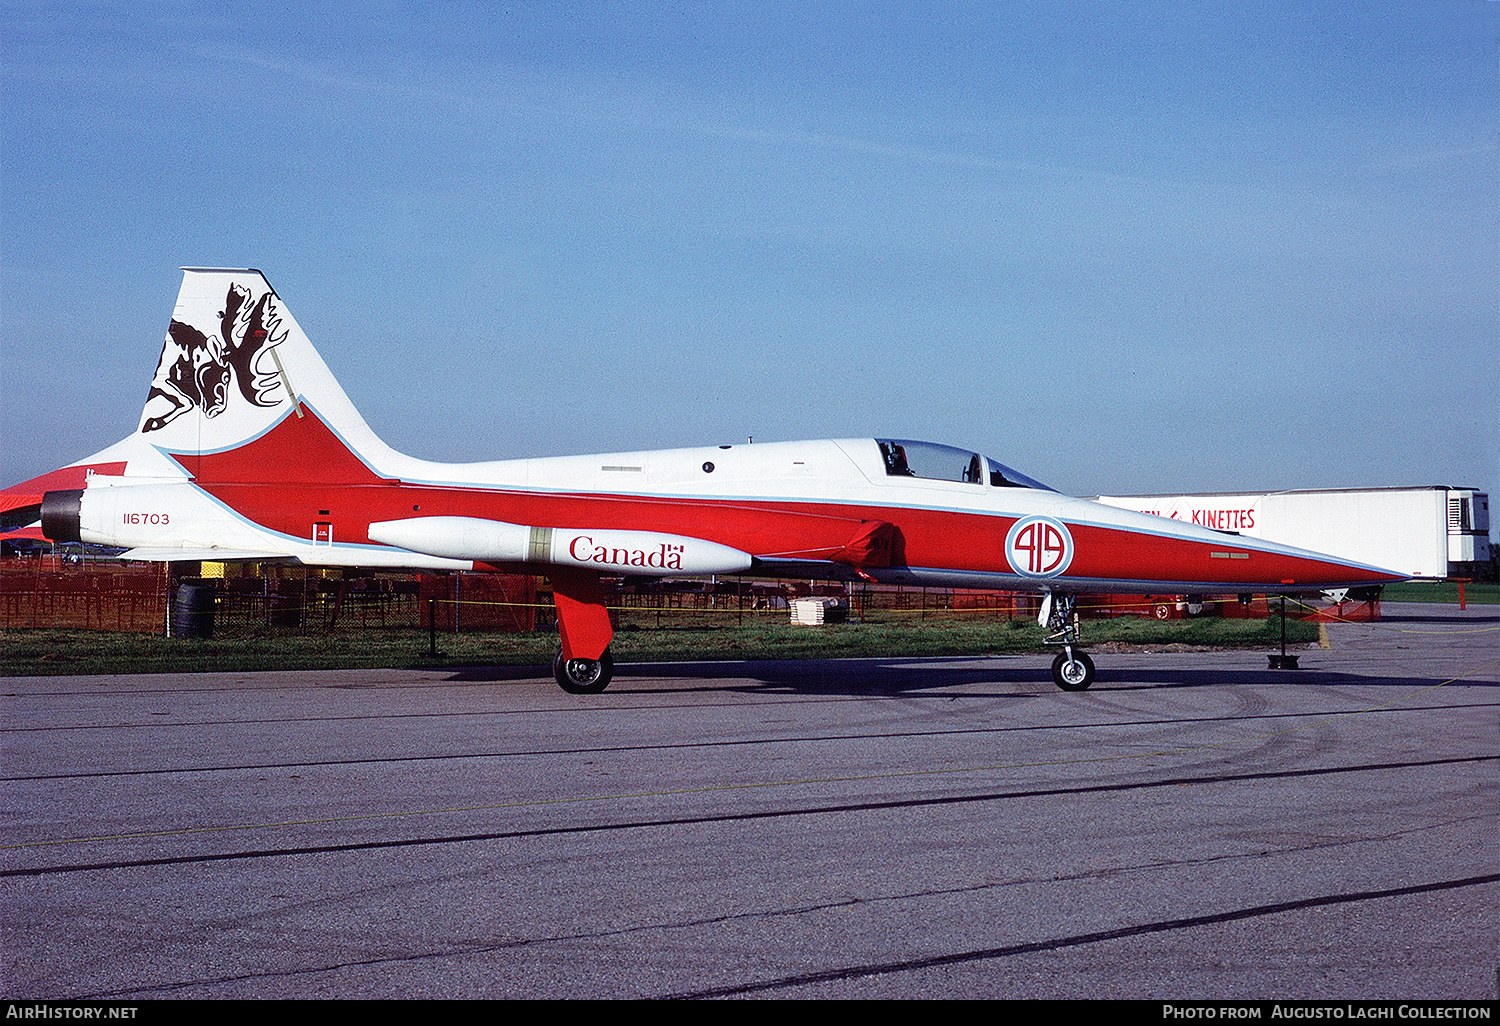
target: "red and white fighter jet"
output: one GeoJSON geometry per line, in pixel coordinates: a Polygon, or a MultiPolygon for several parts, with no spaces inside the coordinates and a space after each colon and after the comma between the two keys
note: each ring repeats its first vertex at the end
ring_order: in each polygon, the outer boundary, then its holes
{"type": "Polygon", "coordinates": [[[144,560],[294,560],[308,565],[455,569],[487,567],[548,575],[554,582],[561,641],[554,669],[563,689],[598,692],[610,682],[612,632],[600,582],[601,576],[745,574],[1044,592],[1042,620],[1062,647],[1052,671],[1062,689],[1083,690],[1094,680],[1093,661],[1078,647],[1075,593],[1281,593],[1380,585],[1405,575],[1065,496],[977,452],[903,439],[822,440],[459,464],[430,463],[393,451],[367,426],[287,308],[259,271],[188,268],[137,431],[116,445],[34,482],[47,538],[128,548],[124,558],[144,560]]]}

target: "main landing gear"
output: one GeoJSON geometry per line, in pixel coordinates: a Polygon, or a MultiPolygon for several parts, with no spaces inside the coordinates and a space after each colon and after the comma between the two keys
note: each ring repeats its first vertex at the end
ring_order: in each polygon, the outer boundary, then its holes
{"type": "Polygon", "coordinates": [[[1062,649],[1052,663],[1052,676],[1057,686],[1064,691],[1085,691],[1093,683],[1096,671],[1092,659],[1078,647],[1081,641],[1081,632],[1075,610],[1075,597],[1070,593],[1051,592],[1043,601],[1038,621],[1052,633],[1045,639],[1048,644],[1062,644],[1062,649]]]}
{"type": "Polygon", "coordinates": [[[612,678],[613,662],[609,647],[613,632],[598,573],[560,568],[551,574],[562,644],[553,662],[554,677],[565,692],[576,694],[595,694],[604,691],[612,678]],[[574,654],[573,658],[566,657],[564,652],[574,654]]]}
{"type": "Polygon", "coordinates": [[[564,691],[574,694],[596,694],[604,691],[612,678],[613,663],[611,651],[607,647],[598,659],[566,659],[560,647],[553,664],[555,678],[564,691]]]}

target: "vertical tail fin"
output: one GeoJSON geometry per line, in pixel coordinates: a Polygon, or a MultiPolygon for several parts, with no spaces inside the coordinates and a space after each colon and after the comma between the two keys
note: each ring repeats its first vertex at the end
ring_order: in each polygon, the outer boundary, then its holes
{"type": "Polygon", "coordinates": [[[239,446],[257,438],[288,416],[303,417],[308,406],[354,451],[377,459],[387,450],[358,413],[297,322],[260,271],[184,267],[184,278],[135,437],[156,448],[178,454],[215,453],[239,446]]]}

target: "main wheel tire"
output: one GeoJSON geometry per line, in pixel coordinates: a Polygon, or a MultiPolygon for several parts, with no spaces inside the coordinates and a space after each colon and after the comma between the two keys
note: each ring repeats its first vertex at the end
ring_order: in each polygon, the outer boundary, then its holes
{"type": "Polygon", "coordinates": [[[612,677],[613,662],[611,652],[606,648],[600,659],[565,659],[561,648],[557,653],[553,666],[555,678],[564,691],[574,694],[593,694],[605,691],[612,677]]]}
{"type": "Polygon", "coordinates": [[[1052,663],[1052,673],[1054,681],[1059,688],[1066,691],[1083,691],[1089,688],[1095,677],[1095,666],[1090,657],[1084,652],[1074,651],[1071,656],[1066,652],[1059,653],[1052,663]]]}

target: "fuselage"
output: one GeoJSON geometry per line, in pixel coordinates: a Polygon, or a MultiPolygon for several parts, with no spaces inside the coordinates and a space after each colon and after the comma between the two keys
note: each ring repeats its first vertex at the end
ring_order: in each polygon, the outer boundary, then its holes
{"type": "Polygon", "coordinates": [[[1176,593],[1216,591],[1312,590],[1379,583],[1397,576],[1348,562],[1061,495],[978,453],[898,440],[852,439],[738,445],[462,464],[431,463],[386,450],[367,463],[308,407],[302,416],[287,415],[251,442],[219,453],[168,454],[188,480],[113,493],[107,514],[101,504],[112,488],[90,488],[96,512],[83,518],[84,540],[135,548],[212,542],[235,550],[278,550],[310,563],[400,565],[412,552],[372,541],[369,525],[426,518],[459,518],[558,529],[558,542],[605,573],[661,575],[671,569],[649,545],[613,547],[595,541],[600,532],[627,531],[701,540],[748,554],[760,574],[1007,589],[1176,593]],[[926,457],[907,466],[907,452],[926,457]]]}

